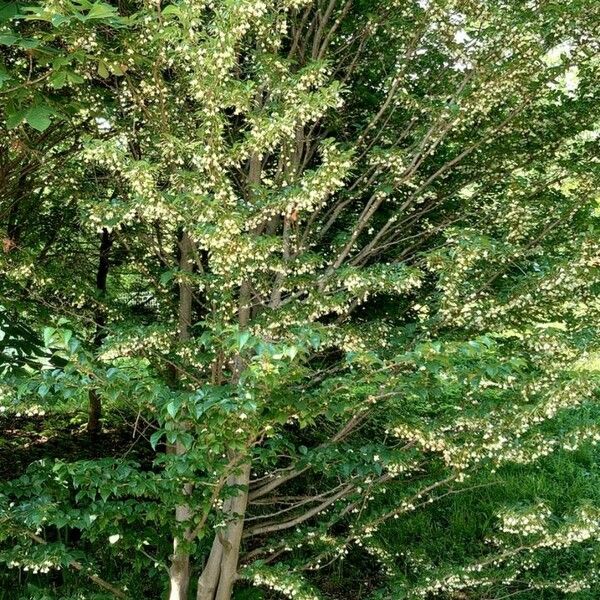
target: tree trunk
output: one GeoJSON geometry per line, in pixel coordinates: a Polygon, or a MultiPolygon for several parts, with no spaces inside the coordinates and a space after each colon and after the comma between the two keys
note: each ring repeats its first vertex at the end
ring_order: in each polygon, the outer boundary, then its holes
{"type": "MultiPolygon", "coordinates": [[[[96,328],[93,343],[95,349],[97,350],[101,347],[105,334],[104,328],[106,323],[104,311],[100,303],[106,294],[107,288],[107,278],[110,265],[109,258],[110,252],[112,245],[112,237],[106,228],[103,228],[101,237],[98,267],[96,277],[96,285],[98,296],[97,300],[98,304],[94,314],[94,320],[96,328]]],[[[93,437],[97,436],[101,430],[101,419],[102,405],[101,398],[97,390],[91,389],[88,396],[89,400],[87,430],[88,434],[93,437]]]]}
{"type": "MultiPolygon", "coordinates": [[[[181,548],[181,539],[175,538],[173,543],[174,549],[172,561],[169,571],[170,581],[170,591],[169,600],[187,600],[190,578],[190,561],[189,553],[185,550],[181,548]]],[[[189,506],[180,506],[176,508],[176,521],[183,522],[188,521],[191,516],[189,506]]],[[[191,485],[186,485],[184,491],[187,494],[191,493],[191,485]]],[[[181,449],[177,447],[178,454],[181,449]]]]}
{"type": "Polygon", "coordinates": [[[250,473],[250,463],[242,465],[240,474],[230,476],[228,484],[243,487],[237,495],[229,499],[224,503],[223,510],[226,518],[230,519],[224,531],[215,535],[209,558],[199,578],[196,600],[230,600],[236,578],[240,547],[244,525],[244,518],[248,497],[248,489],[250,473]]]}
{"type": "MultiPolygon", "coordinates": [[[[219,581],[221,564],[222,550],[221,540],[215,535],[209,557],[199,578],[198,583],[196,600],[213,600],[219,581]]],[[[224,504],[224,511],[230,509],[225,504],[231,501],[228,499],[224,504]]]]}
{"type": "MultiPolygon", "coordinates": [[[[190,554],[182,545],[182,540],[176,536],[173,541],[173,554],[169,571],[170,583],[170,591],[169,600],[187,600],[190,577],[190,554]]],[[[184,279],[179,283],[179,342],[185,342],[189,340],[192,315],[192,289],[189,281],[184,279]]],[[[184,275],[192,273],[192,241],[188,234],[184,231],[181,238],[179,268],[184,275]]],[[[175,518],[178,523],[188,522],[192,514],[188,505],[176,506],[175,518]]],[[[178,442],[170,451],[176,454],[184,454],[185,448],[178,442]]],[[[185,484],[183,490],[185,495],[190,495],[192,491],[192,484],[185,484]]],[[[188,533],[190,528],[186,528],[184,536],[188,533]]]]}
{"type": "Polygon", "coordinates": [[[102,403],[101,398],[97,391],[98,390],[90,390],[88,397],[88,412],[87,431],[89,435],[93,437],[98,435],[101,430],[101,423],[102,403]]]}
{"type": "Polygon", "coordinates": [[[219,583],[215,596],[215,600],[230,600],[236,578],[238,561],[248,497],[248,489],[250,473],[250,463],[242,466],[242,472],[234,477],[234,484],[245,487],[232,499],[231,511],[232,521],[228,524],[224,536],[224,541],[221,559],[219,583]]]}
{"type": "MultiPolygon", "coordinates": [[[[230,600],[237,573],[237,566],[247,504],[251,465],[249,461],[241,465],[238,472],[228,476],[228,486],[237,486],[241,488],[236,495],[227,499],[223,506],[223,513],[228,522],[223,532],[218,532],[215,536],[209,557],[198,581],[197,600],[230,600]]],[[[244,281],[240,287],[238,318],[240,329],[247,327],[251,317],[251,288],[248,281],[244,281]]],[[[243,368],[242,357],[238,355],[234,360],[234,366],[232,376],[232,383],[237,383],[241,372],[243,368]]],[[[230,452],[230,458],[235,458],[234,454],[230,452]]]]}

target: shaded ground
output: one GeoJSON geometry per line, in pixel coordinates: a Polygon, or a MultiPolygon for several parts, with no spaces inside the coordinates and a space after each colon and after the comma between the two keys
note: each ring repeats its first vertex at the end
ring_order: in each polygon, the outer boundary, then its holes
{"type": "Polygon", "coordinates": [[[31,463],[43,458],[56,458],[68,461],[91,459],[106,457],[125,457],[143,462],[151,461],[153,453],[149,444],[134,424],[125,423],[106,427],[101,434],[92,439],[81,425],[72,423],[68,416],[26,416],[2,415],[0,419],[0,479],[13,479],[21,475],[31,463]]]}

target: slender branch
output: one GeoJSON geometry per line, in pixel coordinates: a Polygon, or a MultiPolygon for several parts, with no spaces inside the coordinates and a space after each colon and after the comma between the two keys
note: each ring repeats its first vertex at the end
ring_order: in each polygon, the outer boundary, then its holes
{"type": "Polygon", "coordinates": [[[270,533],[285,530],[300,524],[313,517],[338,500],[352,492],[355,488],[354,483],[346,486],[340,491],[307,512],[286,522],[266,524],[252,528],[245,532],[244,537],[249,537],[266,533],[270,533]]]}
{"type": "MultiPolygon", "coordinates": [[[[262,497],[287,482],[297,477],[307,471],[310,467],[310,464],[300,469],[295,469],[291,466],[288,473],[280,476],[265,484],[250,493],[248,498],[250,502],[262,497]]],[[[359,415],[355,415],[325,444],[320,445],[317,449],[321,448],[327,445],[335,443],[342,440],[365,418],[365,412],[359,415]]]]}
{"type": "MultiPolygon", "coordinates": [[[[97,585],[110,592],[115,596],[124,600],[128,600],[129,596],[124,592],[112,584],[103,579],[97,575],[88,572],[88,570],[79,562],[75,560],[70,560],[69,566],[82,573],[97,585]]],[[[39,544],[46,545],[47,543],[43,538],[31,532],[28,531],[24,533],[31,539],[39,544]]]]}

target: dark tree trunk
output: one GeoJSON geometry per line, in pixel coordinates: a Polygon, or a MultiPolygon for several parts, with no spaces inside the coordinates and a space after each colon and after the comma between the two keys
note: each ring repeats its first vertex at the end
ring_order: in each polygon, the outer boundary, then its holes
{"type": "MultiPolygon", "coordinates": [[[[107,280],[110,264],[109,258],[113,240],[112,236],[105,227],[102,229],[98,267],[96,277],[96,286],[98,294],[98,304],[94,314],[94,319],[96,327],[93,343],[95,349],[99,349],[105,336],[105,329],[106,319],[104,310],[100,303],[106,294],[107,288],[107,280]]],[[[87,430],[90,436],[97,436],[101,430],[102,404],[100,395],[96,390],[89,391],[89,404],[87,430]]]]}

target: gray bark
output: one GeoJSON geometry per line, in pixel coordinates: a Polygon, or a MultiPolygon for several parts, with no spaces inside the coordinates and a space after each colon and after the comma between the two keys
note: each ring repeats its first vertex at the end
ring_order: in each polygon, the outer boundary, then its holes
{"type": "MultiPolygon", "coordinates": [[[[170,591],[169,600],[187,600],[190,580],[190,554],[182,545],[182,539],[175,537],[173,541],[173,554],[169,571],[170,583],[170,591]]],[[[190,283],[184,279],[179,285],[179,338],[182,343],[188,341],[190,336],[189,332],[192,316],[192,289],[190,283]]],[[[185,231],[180,242],[180,258],[179,265],[181,273],[188,274],[192,272],[192,241],[185,231]]],[[[189,506],[181,505],[176,508],[175,518],[178,523],[190,521],[191,513],[189,506]]],[[[185,448],[178,442],[171,450],[176,454],[184,454],[185,448]]],[[[192,490],[191,484],[186,484],[183,490],[184,494],[189,495],[192,490]]]]}

